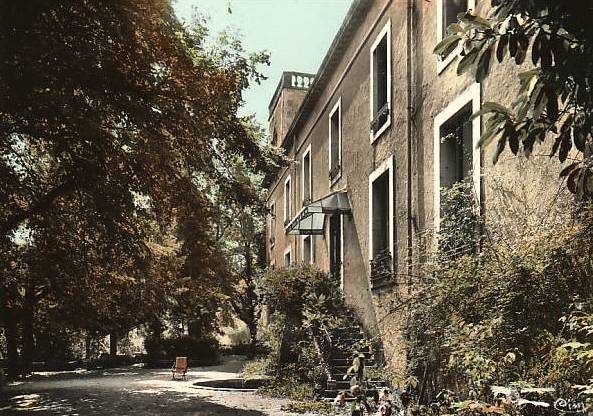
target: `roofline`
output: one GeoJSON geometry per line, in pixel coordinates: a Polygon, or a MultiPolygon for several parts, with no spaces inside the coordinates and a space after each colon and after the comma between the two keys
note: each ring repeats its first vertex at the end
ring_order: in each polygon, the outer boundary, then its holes
{"type": "Polygon", "coordinates": [[[358,27],[361,17],[363,17],[372,4],[372,0],[354,0],[346,15],[327,52],[319,68],[313,85],[309,90],[300,106],[294,119],[287,131],[282,143],[289,137],[305,122],[310,110],[314,106],[321,95],[329,80],[329,76],[334,69],[336,61],[343,55],[343,50],[350,42],[354,32],[358,27]]]}
{"type": "MultiPolygon", "coordinates": [[[[306,120],[307,113],[316,103],[328,82],[328,76],[334,68],[332,64],[342,55],[342,49],[350,42],[352,35],[352,31],[358,27],[360,18],[364,16],[372,4],[372,0],[354,0],[347,13],[326,54],[320,66],[316,76],[315,81],[303,100],[293,120],[281,142],[280,147],[282,147],[287,138],[291,136],[306,120]]],[[[282,167],[274,181],[268,188],[268,193],[265,200],[268,201],[275,190],[279,183],[279,179],[283,177],[290,166],[282,167]]]]}

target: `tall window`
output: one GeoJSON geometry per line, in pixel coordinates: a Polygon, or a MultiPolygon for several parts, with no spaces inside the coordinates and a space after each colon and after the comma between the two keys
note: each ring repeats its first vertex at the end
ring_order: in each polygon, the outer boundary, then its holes
{"type": "Polygon", "coordinates": [[[284,255],[284,266],[286,267],[290,267],[292,263],[292,258],[291,247],[289,247],[285,250],[284,255]]]}
{"type": "Polygon", "coordinates": [[[389,199],[389,171],[385,171],[372,182],[372,236],[373,258],[382,253],[389,251],[389,240],[390,236],[389,229],[390,223],[389,212],[390,208],[389,199]]]}
{"type": "Polygon", "coordinates": [[[292,211],[291,196],[291,178],[289,175],[285,182],[284,187],[284,223],[285,227],[290,221],[292,214],[291,209],[292,211]]]}
{"type": "Polygon", "coordinates": [[[369,258],[371,262],[371,289],[392,286],[394,282],[392,277],[393,263],[393,241],[394,237],[393,222],[394,205],[393,176],[393,156],[381,164],[369,177],[369,258]]]}
{"type": "Polygon", "coordinates": [[[309,145],[302,158],[302,176],[301,174],[302,182],[302,196],[303,204],[306,204],[310,202],[312,198],[312,187],[311,164],[311,145],[309,145]]]}
{"type": "Polygon", "coordinates": [[[270,247],[273,247],[275,243],[276,229],[276,203],[272,202],[269,209],[270,214],[269,239],[270,243],[270,247]]]}
{"type": "Polygon", "coordinates": [[[277,131],[275,126],[274,125],[272,136],[272,146],[276,146],[278,145],[277,141],[278,141],[277,135],[277,131]]]}
{"type": "Polygon", "coordinates": [[[332,110],[329,117],[329,173],[330,181],[333,182],[338,179],[341,173],[341,143],[342,139],[341,114],[341,100],[340,98],[332,110]]]}
{"type": "Polygon", "coordinates": [[[449,188],[454,184],[470,177],[473,167],[473,141],[472,124],[470,120],[472,112],[471,103],[468,103],[441,126],[440,127],[440,182],[441,188],[449,188]]]}
{"type": "Polygon", "coordinates": [[[343,244],[342,235],[343,229],[342,225],[343,217],[342,215],[332,215],[329,219],[329,238],[330,270],[330,274],[336,281],[340,282],[341,287],[343,287],[343,278],[342,274],[343,268],[343,244]]]}
{"type": "Polygon", "coordinates": [[[443,208],[441,199],[443,191],[462,181],[467,181],[473,195],[479,203],[480,197],[480,151],[477,145],[480,134],[480,117],[471,118],[472,114],[477,113],[480,109],[480,84],[475,83],[459,96],[434,118],[434,211],[435,231],[439,231],[443,208]]]}
{"type": "Polygon", "coordinates": [[[313,236],[309,235],[307,236],[303,236],[302,243],[303,262],[306,264],[313,264],[314,262],[314,254],[313,236]]]}
{"type": "Polygon", "coordinates": [[[375,140],[390,125],[391,119],[390,115],[391,95],[391,51],[390,20],[376,39],[371,48],[370,64],[371,68],[370,74],[371,78],[371,142],[375,140]]]}

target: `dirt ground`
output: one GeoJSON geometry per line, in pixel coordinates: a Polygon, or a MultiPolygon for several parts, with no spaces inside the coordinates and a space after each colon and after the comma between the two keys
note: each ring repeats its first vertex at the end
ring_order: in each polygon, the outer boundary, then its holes
{"type": "Polygon", "coordinates": [[[53,373],[38,373],[23,382],[11,383],[0,392],[0,414],[7,416],[18,415],[163,415],[190,415],[255,416],[266,415],[287,416],[292,414],[281,411],[281,407],[287,400],[266,398],[252,392],[220,391],[196,388],[193,383],[210,379],[215,380],[237,378],[245,361],[236,360],[227,360],[222,366],[194,368],[188,372],[186,381],[172,381],[170,371],[129,367],[109,370],[91,371],[81,370],[73,372],[53,373]]]}

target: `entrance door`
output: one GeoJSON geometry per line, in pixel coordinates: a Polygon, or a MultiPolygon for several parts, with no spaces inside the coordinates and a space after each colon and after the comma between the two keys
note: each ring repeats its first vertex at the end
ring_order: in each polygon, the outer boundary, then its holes
{"type": "Polygon", "coordinates": [[[329,241],[330,263],[330,273],[333,279],[343,287],[342,274],[342,263],[343,259],[342,250],[342,220],[341,215],[331,215],[329,221],[329,241]]]}

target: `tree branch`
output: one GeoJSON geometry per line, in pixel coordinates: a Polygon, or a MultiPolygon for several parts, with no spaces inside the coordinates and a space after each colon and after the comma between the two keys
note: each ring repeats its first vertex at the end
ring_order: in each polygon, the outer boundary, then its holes
{"type": "Polygon", "coordinates": [[[6,235],[14,230],[26,220],[41,213],[49,208],[57,198],[71,192],[75,187],[75,182],[70,180],[56,187],[38,200],[38,201],[31,204],[25,209],[23,209],[9,216],[0,226],[0,231],[2,235],[6,235]]]}

